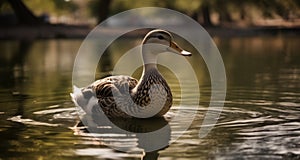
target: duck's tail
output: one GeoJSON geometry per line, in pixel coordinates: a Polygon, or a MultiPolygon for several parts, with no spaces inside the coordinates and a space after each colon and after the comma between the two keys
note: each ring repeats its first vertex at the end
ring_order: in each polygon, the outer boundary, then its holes
{"type": "Polygon", "coordinates": [[[79,98],[82,93],[81,94],[81,89],[74,85],[73,88],[73,93],[70,93],[70,95],[72,99],[72,100],[76,106],[79,106],[77,100],[78,98],[79,100],[79,98]]]}
{"type": "Polygon", "coordinates": [[[87,113],[91,113],[92,109],[95,105],[98,105],[98,100],[95,95],[92,89],[90,88],[78,88],[78,87],[74,85],[73,88],[73,93],[70,93],[72,100],[76,106],[82,109],[87,113]]]}

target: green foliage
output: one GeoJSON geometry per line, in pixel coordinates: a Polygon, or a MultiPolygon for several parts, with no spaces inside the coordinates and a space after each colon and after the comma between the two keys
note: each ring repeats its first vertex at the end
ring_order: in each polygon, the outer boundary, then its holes
{"type": "Polygon", "coordinates": [[[137,0],[113,0],[113,2],[111,6],[111,14],[113,14],[130,9],[142,7],[166,7],[166,2],[168,1],[156,0],[143,0],[145,1],[137,0]]]}
{"type": "Polygon", "coordinates": [[[99,0],[92,0],[88,2],[88,7],[90,11],[91,12],[89,12],[91,16],[97,17],[98,15],[97,16],[98,12],[99,8],[98,9],[99,4],[99,0]]]}
{"type": "Polygon", "coordinates": [[[6,1],[7,0],[0,0],[0,14],[5,13],[5,14],[8,13],[12,13],[13,11],[11,7],[6,1]]]}
{"type": "Polygon", "coordinates": [[[234,6],[241,11],[244,7],[252,8],[253,9],[257,9],[257,12],[260,12],[262,15],[262,17],[272,18],[276,15],[277,15],[285,19],[288,19],[290,15],[299,15],[299,8],[300,4],[299,0],[227,0],[227,4],[226,5],[230,4],[234,6]]]}
{"type": "MultiPolygon", "coordinates": [[[[198,20],[200,15],[202,20],[212,17],[211,16],[212,13],[217,14],[219,18],[219,23],[225,22],[238,21],[244,20],[251,21],[255,20],[257,18],[268,18],[281,17],[286,20],[288,20],[292,17],[299,17],[300,0],[142,0],[112,0],[109,7],[109,15],[111,15],[130,9],[142,7],[162,7],[176,10],[186,14],[198,20]],[[208,13],[210,16],[207,16],[208,13]]],[[[92,16],[99,17],[99,6],[100,0],[90,0],[89,8],[91,9],[92,16]]]]}
{"type": "Polygon", "coordinates": [[[59,15],[68,14],[71,12],[76,10],[77,8],[77,7],[72,1],[58,0],[23,0],[23,1],[27,7],[37,15],[41,15],[41,14],[45,13],[58,16],[59,15]]]}
{"type": "Polygon", "coordinates": [[[173,4],[174,8],[179,9],[177,10],[183,11],[187,13],[197,12],[197,11],[201,5],[203,1],[204,0],[198,1],[200,0],[176,0],[172,2],[174,3],[173,4]]]}
{"type": "MultiPolygon", "coordinates": [[[[114,14],[130,9],[142,7],[162,7],[176,10],[186,14],[198,20],[204,17],[204,14],[211,14],[205,18],[210,18],[212,14],[216,15],[219,19],[219,23],[244,20],[255,20],[257,17],[261,19],[268,18],[281,17],[286,20],[289,20],[300,17],[300,0],[110,0],[109,3],[102,3],[106,0],[82,0],[84,1],[76,0],[22,0],[29,9],[36,15],[40,15],[45,13],[53,16],[68,15],[72,15],[81,6],[80,16],[82,16],[82,9],[90,11],[90,16],[98,18],[100,20],[114,14]],[[207,12],[202,12],[205,8],[207,12]]],[[[0,12],[4,13],[11,12],[11,8],[7,3],[8,0],[0,0],[0,12]]]]}

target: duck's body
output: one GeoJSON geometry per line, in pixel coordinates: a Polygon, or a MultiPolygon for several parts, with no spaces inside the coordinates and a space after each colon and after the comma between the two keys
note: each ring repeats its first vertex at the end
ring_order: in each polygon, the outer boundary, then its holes
{"type": "Polygon", "coordinates": [[[157,69],[156,62],[157,54],[165,51],[169,51],[184,55],[190,55],[190,53],[182,50],[173,42],[173,38],[170,33],[163,30],[153,30],[146,35],[143,41],[143,44],[150,44],[154,43],[163,44],[165,50],[161,50],[161,46],[151,46],[143,47],[142,52],[144,64],[143,67],[143,73],[139,81],[129,76],[110,76],[96,81],[87,87],[79,89],[75,87],[73,95],[71,94],[72,98],[76,105],[80,106],[86,113],[91,114],[99,112],[100,107],[107,117],[129,117],[146,118],[156,116],[162,116],[169,110],[172,105],[172,93],[166,81],[157,69]],[[95,99],[99,105],[89,105],[91,99],[95,99]]]}

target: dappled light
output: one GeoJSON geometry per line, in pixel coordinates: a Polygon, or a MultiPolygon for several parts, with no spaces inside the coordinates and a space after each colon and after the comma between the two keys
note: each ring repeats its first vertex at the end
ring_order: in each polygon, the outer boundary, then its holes
{"type": "MultiPolygon", "coordinates": [[[[0,0],[0,142],[0,159],[159,159],[300,159],[300,42],[300,0],[151,0],[147,1],[131,0],[0,0]],[[160,84],[155,85],[161,94],[150,97],[155,88],[140,92],[150,96],[139,100],[144,104],[149,104],[157,108],[151,101],[166,104],[159,100],[166,100],[163,94],[172,97],[168,102],[170,109],[164,116],[150,118],[145,116],[151,111],[151,116],[158,115],[155,109],[135,108],[128,104],[127,108],[143,116],[135,118],[119,117],[108,117],[99,106],[103,94],[114,95],[113,89],[104,89],[97,97],[89,91],[95,90],[92,86],[85,89],[74,87],[74,75],[78,75],[78,82],[89,82],[109,76],[123,74],[129,69],[132,77],[138,80],[144,73],[143,60],[150,62],[148,66],[155,69],[156,78],[150,79],[151,83],[163,77],[170,90],[160,90],[160,84]],[[176,11],[183,16],[163,14],[154,10],[142,8],[139,14],[115,18],[110,17],[138,7],[160,7],[169,11],[176,11]],[[151,47],[151,56],[141,54],[145,48],[143,38],[155,26],[161,26],[163,30],[171,29],[163,34],[154,34],[145,39],[151,44],[156,43],[159,47],[151,47]],[[213,88],[215,81],[225,85],[226,99],[219,101],[213,96],[225,94],[220,88],[213,88]],[[221,73],[218,66],[224,63],[224,78],[220,76],[214,78],[210,68],[216,69],[216,73],[221,73]],[[153,55],[157,52],[161,53],[157,69],[153,65],[153,55]],[[82,101],[78,102],[71,98],[70,93],[80,92],[82,101]],[[165,52],[173,52],[176,58],[171,59],[165,52]],[[205,136],[199,131],[212,127],[205,136]],[[90,70],[79,70],[91,66],[95,60],[94,68],[90,70]],[[208,37],[195,36],[200,32],[205,33],[208,37]],[[187,18],[194,23],[186,23],[181,17],[187,18]],[[193,28],[191,24],[200,25],[205,28],[193,28]],[[216,60],[218,50],[221,62],[216,60]],[[80,56],[89,59],[81,62],[80,56]],[[178,28],[183,33],[175,33],[178,28]],[[84,108],[76,104],[86,104],[84,108]],[[204,123],[208,118],[211,123],[204,123]],[[89,35],[91,39],[84,39],[89,35]],[[218,104],[225,105],[218,108],[218,104]]],[[[125,82],[117,94],[125,93],[131,96],[135,91],[125,82]]]]}

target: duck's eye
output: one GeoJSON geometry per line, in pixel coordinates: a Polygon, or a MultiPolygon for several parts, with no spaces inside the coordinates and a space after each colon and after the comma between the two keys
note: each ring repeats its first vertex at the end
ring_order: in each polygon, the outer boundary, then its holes
{"type": "Polygon", "coordinates": [[[158,35],[157,38],[161,40],[165,38],[161,35],[158,35]]]}

